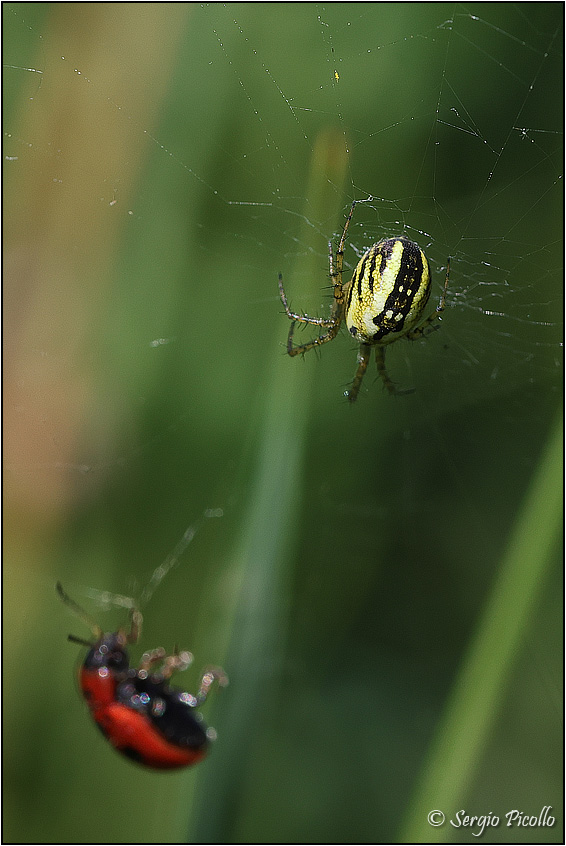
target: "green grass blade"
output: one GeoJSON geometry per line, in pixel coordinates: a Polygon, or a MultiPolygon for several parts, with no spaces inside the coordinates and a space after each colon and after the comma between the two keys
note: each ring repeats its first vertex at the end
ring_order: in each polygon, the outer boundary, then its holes
{"type": "MultiPolygon", "coordinates": [[[[314,369],[285,355],[283,343],[289,326],[283,315],[280,322],[280,333],[274,341],[259,434],[247,512],[230,570],[233,579],[239,584],[237,604],[231,619],[227,663],[231,684],[226,694],[225,719],[218,725],[221,737],[207,766],[206,776],[198,786],[191,826],[191,839],[195,842],[231,842],[236,821],[232,810],[238,806],[239,793],[261,722],[261,704],[267,688],[276,680],[283,651],[285,606],[287,593],[285,567],[296,530],[302,491],[303,455],[314,369]]],[[[339,210],[347,164],[344,134],[330,131],[320,135],[313,152],[305,219],[329,221],[328,209],[339,210]]],[[[309,252],[298,261],[301,278],[308,278],[317,292],[323,287],[320,270],[320,255],[309,252]]],[[[312,230],[305,224],[300,243],[312,242],[312,230]]],[[[272,292],[277,292],[277,268],[273,268],[272,292]]]]}
{"type": "Polygon", "coordinates": [[[461,806],[475,776],[505,692],[508,678],[528,625],[532,612],[558,540],[562,518],[562,420],[558,421],[550,436],[514,527],[498,575],[448,703],[413,802],[406,817],[399,842],[413,843],[448,842],[457,833],[448,822],[436,829],[427,823],[427,814],[434,809],[443,810],[448,821],[461,806]]]}

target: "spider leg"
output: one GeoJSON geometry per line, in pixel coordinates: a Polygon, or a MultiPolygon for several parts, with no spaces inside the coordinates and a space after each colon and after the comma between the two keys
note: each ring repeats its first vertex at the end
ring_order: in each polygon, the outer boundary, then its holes
{"type": "MultiPolygon", "coordinates": [[[[357,359],[358,361],[358,367],[350,390],[345,395],[350,402],[356,401],[360,388],[370,360],[372,346],[368,344],[361,344],[357,359]]],[[[414,389],[401,390],[397,389],[388,374],[385,364],[385,347],[376,344],[375,349],[375,356],[379,376],[388,392],[392,395],[402,395],[412,393],[414,389]]]]}
{"type": "Polygon", "coordinates": [[[376,346],[376,361],[378,373],[384,384],[388,392],[392,395],[397,395],[397,396],[410,394],[414,392],[414,388],[404,389],[401,390],[397,388],[388,375],[385,363],[385,347],[376,346]]]}
{"type": "Polygon", "coordinates": [[[358,201],[354,200],[351,206],[351,208],[344,227],[337,251],[337,255],[343,255],[343,252],[345,240],[348,230],[351,219],[352,219],[357,202],[358,201]]]}
{"type": "Polygon", "coordinates": [[[287,315],[291,320],[307,324],[311,324],[323,326],[331,326],[335,323],[333,317],[327,318],[311,317],[307,315],[295,313],[290,310],[284,289],[282,275],[280,272],[279,277],[279,286],[280,296],[287,315]]]}
{"type": "Polygon", "coordinates": [[[283,285],[282,277],[279,273],[279,287],[281,299],[288,317],[293,321],[290,327],[287,343],[287,351],[290,356],[295,356],[299,354],[304,354],[310,350],[331,340],[337,335],[341,324],[343,311],[344,297],[342,286],[340,282],[341,270],[341,263],[337,262],[336,271],[334,267],[331,244],[329,244],[330,258],[330,271],[333,282],[333,301],[331,314],[329,318],[321,318],[302,315],[292,312],[289,308],[283,285]],[[327,331],[308,343],[294,346],[293,341],[295,322],[298,322],[326,327],[327,331]]]}
{"type": "Polygon", "coordinates": [[[349,402],[355,402],[357,398],[363,378],[367,369],[369,363],[371,352],[371,346],[367,344],[361,344],[357,357],[358,367],[350,390],[346,391],[345,395],[349,402]]]}
{"type": "Polygon", "coordinates": [[[293,346],[293,336],[295,323],[293,322],[290,328],[287,343],[287,351],[290,356],[295,356],[299,354],[303,354],[314,348],[326,343],[336,337],[340,327],[340,322],[330,324],[329,330],[311,341],[304,344],[293,346]]]}
{"type": "Polygon", "coordinates": [[[437,318],[441,320],[441,315],[445,308],[446,297],[448,286],[450,270],[450,258],[448,258],[446,275],[443,292],[439,302],[434,312],[419,326],[414,329],[405,336],[409,340],[414,340],[440,328],[439,324],[432,325],[437,318]]]}
{"type": "Polygon", "coordinates": [[[343,251],[348,228],[354,212],[356,201],[354,201],[344,227],[337,251],[333,255],[332,242],[328,242],[329,256],[329,272],[333,287],[333,300],[330,318],[312,317],[308,315],[293,312],[289,307],[283,284],[282,273],[279,274],[279,289],[281,300],[288,318],[293,321],[289,330],[287,345],[287,351],[289,355],[294,356],[305,353],[335,338],[340,328],[344,315],[345,297],[349,287],[342,284],[343,257],[343,251]],[[327,330],[308,343],[294,346],[293,341],[295,322],[323,327],[327,330]]]}

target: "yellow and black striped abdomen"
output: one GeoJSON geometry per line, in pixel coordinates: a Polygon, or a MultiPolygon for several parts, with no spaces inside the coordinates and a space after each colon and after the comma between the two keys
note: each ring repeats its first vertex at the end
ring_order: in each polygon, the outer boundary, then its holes
{"type": "Polygon", "coordinates": [[[385,344],[393,341],[413,330],[421,319],[430,295],[430,273],[427,259],[418,245],[404,237],[385,239],[369,248],[359,262],[354,272],[346,300],[345,318],[348,330],[361,344],[385,344]]]}

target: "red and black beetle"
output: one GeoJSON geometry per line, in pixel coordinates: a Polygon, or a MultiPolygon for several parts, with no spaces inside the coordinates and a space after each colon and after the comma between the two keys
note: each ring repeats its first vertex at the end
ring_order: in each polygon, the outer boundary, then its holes
{"type": "Polygon", "coordinates": [[[214,730],[208,729],[196,708],[204,702],[214,680],[224,686],[229,681],[221,668],[209,667],[204,673],[196,696],[170,685],[169,680],[173,672],[186,669],[192,661],[192,653],[184,651],[167,656],[164,649],[158,648],[144,654],[138,668],[130,667],[126,645],[137,642],[141,632],[142,614],[132,608],[130,633],[122,629],[106,634],[64,591],[58,582],[56,588],[60,599],[92,629],[94,643],[69,634],[69,640],[88,646],[89,650],[79,671],[79,685],[94,720],[110,743],[122,754],[139,763],[155,769],[173,769],[195,764],[205,757],[211,740],[215,737],[214,730]]]}

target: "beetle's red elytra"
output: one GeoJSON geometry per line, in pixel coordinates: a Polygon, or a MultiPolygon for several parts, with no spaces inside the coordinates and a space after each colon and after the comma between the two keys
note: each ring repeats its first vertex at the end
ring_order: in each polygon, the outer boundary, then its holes
{"type": "Polygon", "coordinates": [[[165,650],[160,648],[144,654],[138,668],[130,667],[126,646],[137,641],[141,633],[142,617],[140,611],[132,610],[130,632],[121,629],[113,633],[105,633],[64,591],[58,582],[56,588],[60,599],[92,629],[94,642],[69,635],[69,640],[88,646],[89,650],[79,671],[79,685],[94,721],[115,749],[130,759],[148,767],[161,770],[175,769],[198,763],[206,756],[211,741],[215,736],[214,729],[208,729],[197,708],[206,700],[209,689],[216,680],[223,687],[229,682],[222,668],[212,666],[204,672],[197,694],[193,695],[169,684],[172,673],[186,669],[192,661],[192,654],[186,651],[167,656],[165,650]]]}

